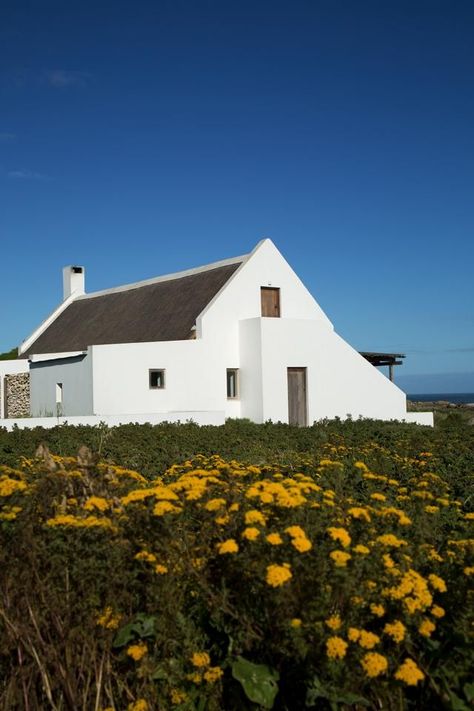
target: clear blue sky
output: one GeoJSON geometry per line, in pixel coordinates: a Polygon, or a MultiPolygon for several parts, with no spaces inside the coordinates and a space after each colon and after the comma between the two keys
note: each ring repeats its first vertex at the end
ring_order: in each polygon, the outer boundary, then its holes
{"type": "Polygon", "coordinates": [[[423,376],[435,376],[436,390],[474,390],[474,3],[469,0],[310,0],[306,1],[132,0],[1,0],[0,9],[0,279],[1,289],[0,350],[8,350],[22,340],[62,299],[61,268],[68,263],[85,265],[88,292],[249,252],[263,236],[271,237],[335,324],[336,330],[359,350],[405,351],[408,359],[399,371],[412,392],[425,390],[423,376]]]}

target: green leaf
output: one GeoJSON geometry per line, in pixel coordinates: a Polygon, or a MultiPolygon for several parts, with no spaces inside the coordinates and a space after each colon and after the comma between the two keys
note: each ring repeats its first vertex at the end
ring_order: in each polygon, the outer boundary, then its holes
{"type": "Polygon", "coordinates": [[[135,631],[135,626],[132,622],[119,629],[114,639],[112,646],[115,648],[124,646],[134,639],[136,638],[135,631]]]}
{"type": "Polygon", "coordinates": [[[248,699],[255,703],[259,704],[267,709],[272,709],[278,690],[279,673],[265,665],[261,665],[250,662],[239,656],[232,664],[232,676],[240,682],[248,699]]]}
{"type": "Polygon", "coordinates": [[[468,702],[472,702],[474,699],[474,682],[470,682],[472,683],[468,683],[464,684],[463,689],[465,695],[468,702]]]}
{"type": "Polygon", "coordinates": [[[454,693],[450,691],[449,693],[451,708],[452,711],[470,711],[469,707],[454,693]]]}
{"type": "Polygon", "coordinates": [[[156,617],[152,616],[148,616],[143,613],[139,613],[136,617],[134,621],[119,629],[113,641],[113,647],[115,648],[124,646],[133,640],[139,639],[150,638],[156,636],[155,625],[156,617]]]}
{"type": "Polygon", "coordinates": [[[343,695],[336,698],[337,701],[346,704],[352,705],[356,704],[360,706],[370,707],[370,702],[365,698],[352,693],[348,693],[343,695]]]}
{"type": "Polygon", "coordinates": [[[160,663],[155,669],[151,677],[154,680],[166,680],[168,677],[168,673],[164,665],[160,663]]]}

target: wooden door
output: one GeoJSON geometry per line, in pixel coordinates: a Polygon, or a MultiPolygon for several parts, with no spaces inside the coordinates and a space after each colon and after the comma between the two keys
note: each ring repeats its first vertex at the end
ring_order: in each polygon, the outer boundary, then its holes
{"type": "Polygon", "coordinates": [[[264,317],[280,317],[280,289],[271,287],[261,287],[261,315],[264,317]]]}
{"type": "Polygon", "coordinates": [[[306,368],[302,367],[289,367],[287,370],[288,386],[288,400],[289,418],[288,420],[290,425],[307,426],[307,402],[306,393],[307,389],[306,384],[306,368]]]}

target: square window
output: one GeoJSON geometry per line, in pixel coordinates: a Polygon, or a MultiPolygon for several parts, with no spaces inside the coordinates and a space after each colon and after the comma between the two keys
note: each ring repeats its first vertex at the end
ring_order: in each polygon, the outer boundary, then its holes
{"type": "Polygon", "coordinates": [[[239,396],[239,370],[234,368],[230,369],[227,369],[226,373],[227,381],[227,399],[237,399],[239,396]]]}
{"type": "Polygon", "coordinates": [[[149,385],[150,389],[164,389],[165,385],[165,369],[149,369],[149,385]]]}

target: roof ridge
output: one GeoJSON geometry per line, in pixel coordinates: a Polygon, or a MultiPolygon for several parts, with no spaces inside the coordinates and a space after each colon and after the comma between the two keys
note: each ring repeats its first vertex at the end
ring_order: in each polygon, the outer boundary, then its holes
{"type": "Polygon", "coordinates": [[[98,291],[82,294],[73,300],[76,301],[135,289],[167,281],[171,281],[227,266],[234,264],[242,263],[248,259],[250,255],[246,254],[241,256],[222,260],[206,265],[160,276],[98,291]]]}

